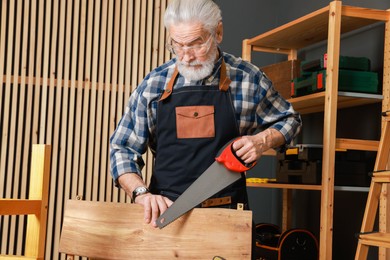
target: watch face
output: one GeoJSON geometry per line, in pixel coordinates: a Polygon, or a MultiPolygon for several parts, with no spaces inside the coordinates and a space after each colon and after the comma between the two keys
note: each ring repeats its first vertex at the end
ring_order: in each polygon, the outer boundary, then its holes
{"type": "Polygon", "coordinates": [[[140,187],[136,188],[135,192],[137,195],[140,194],[144,193],[148,191],[146,187],[140,187]]]}
{"type": "Polygon", "coordinates": [[[137,190],[137,192],[145,192],[147,189],[144,187],[139,187],[137,190]]]}

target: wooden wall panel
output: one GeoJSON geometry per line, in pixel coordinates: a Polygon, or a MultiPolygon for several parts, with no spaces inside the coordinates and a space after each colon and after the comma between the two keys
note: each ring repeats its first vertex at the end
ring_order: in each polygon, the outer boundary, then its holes
{"type": "MultiPolygon", "coordinates": [[[[38,0],[4,0],[0,6],[0,146],[0,197],[26,198],[28,191],[29,172],[31,148],[32,143],[52,144],[52,157],[49,202],[48,229],[46,245],[46,259],[65,259],[64,255],[58,254],[58,243],[61,230],[64,203],[68,198],[101,201],[130,202],[124,192],[114,187],[109,171],[109,139],[122,115],[132,91],[152,69],[170,59],[170,54],[164,49],[167,36],[163,23],[163,16],[168,0],[54,0],[50,1],[38,0]]],[[[23,254],[23,238],[25,234],[25,217],[6,217],[0,218],[0,253],[23,254]]],[[[146,164],[143,174],[146,179],[151,179],[153,156],[149,152],[145,156],[146,164]]]]}

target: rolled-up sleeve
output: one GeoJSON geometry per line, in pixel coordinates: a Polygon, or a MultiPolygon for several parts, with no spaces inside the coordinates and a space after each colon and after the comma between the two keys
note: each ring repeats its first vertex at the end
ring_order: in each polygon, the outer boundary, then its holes
{"type": "Polygon", "coordinates": [[[260,91],[264,91],[264,95],[259,95],[262,99],[257,108],[258,122],[262,125],[268,126],[277,130],[283,135],[285,139],[287,144],[291,143],[292,141],[300,131],[302,124],[301,118],[299,114],[295,111],[290,103],[280,96],[280,94],[273,88],[272,83],[264,74],[261,74],[260,83],[260,91]]]}
{"type": "Polygon", "coordinates": [[[131,96],[130,98],[124,114],[110,140],[110,156],[111,174],[116,184],[117,184],[117,180],[122,174],[129,173],[138,173],[141,177],[141,173],[144,163],[142,156],[146,151],[147,147],[149,133],[147,119],[147,102],[140,91],[136,91],[142,89],[141,85],[131,96]]]}

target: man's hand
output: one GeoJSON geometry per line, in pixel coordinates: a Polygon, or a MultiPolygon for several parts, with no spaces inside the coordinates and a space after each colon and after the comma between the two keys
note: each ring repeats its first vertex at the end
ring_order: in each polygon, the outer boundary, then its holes
{"type": "MultiPolygon", "coordinates": [[[[135,198],[135,203],[143,205],[144,209],[144,215],[145,223],[150,223],[153,227],[157,227],[156,222],[157,218],[170,206],[173,202],[167,198],[160,195],[156,195],[149,193],[144,194],[140,195],[135,198]]],[[[139,175],[135,173],[127,173],[129,174],[124,174],[119,177],[118,181],[122,189],[124,189],[128,196],[132,198],[132,191],[138,187],[142,186],[146,187],[146,185],[139,175]]]]}
{"type": "Polygon", "coordinates": [[[237,156],[241,158],[245,163],[251,163],[260,159],[261,155],[270,148],[274,148],[283,145],[285,142],[284,136],[278,131],[274,129],[267,129],[255,135],[249,136],[251,135],[243,136],[239,139],[233,143],[233,148],[237,156]]]}
{"type": "Polygon", "coordinates": [[[159,195],[154,195],[150,193],[140,195],[135,198],[135,203],[143,205],[144,209],[144,217],[145,223],[149,224],[150,223],[153,227],[157,227],[156,221],[159,216],[163,213],[164,213],[167,208],[172,205],[173,202],[169,199],[163,196],[159,195]]]}

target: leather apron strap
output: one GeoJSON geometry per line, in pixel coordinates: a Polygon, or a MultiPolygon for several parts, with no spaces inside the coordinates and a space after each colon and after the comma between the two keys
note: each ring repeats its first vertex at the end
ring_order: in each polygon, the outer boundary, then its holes
{"type": "MultiPolygon", "coordinates": [[[[231,80],[227,77],[226,72],[226,65],[224,61],[224,59],[222,59],[220,75],[219,89],[222,91],[227,91],[231,82],[231,80]]],[[[177,77],[178,73],[178,71],[177,66],[176,66],[171,78],[167,85],[167,86],[159,101],[161,101],[167,98],[172,94],[173,90],[174,83],[177,77]]]]}

